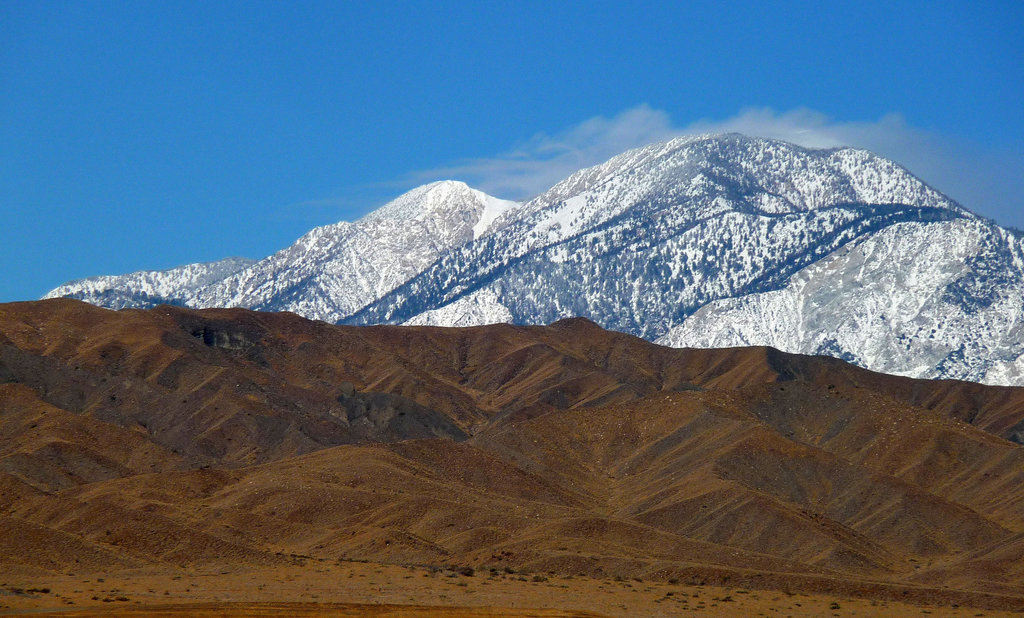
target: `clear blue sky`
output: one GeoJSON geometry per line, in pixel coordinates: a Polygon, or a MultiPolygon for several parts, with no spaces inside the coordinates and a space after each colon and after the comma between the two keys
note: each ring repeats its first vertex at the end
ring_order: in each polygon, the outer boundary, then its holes
{"type": "Polygon", "coordinates": [[[899,154],[903,138],[916,141],[903,163],[970,207],[1003,223],[1024,227],[1024,200],[1016,195],[1024,167],[1024,2],[992,2],[708,3],[490,2],[44,2],[7,0],[0,7],[0,301],[33,299],[70,278],[160,268],[236,255],[260,258],[283,247],[313,226],[356,217],[422,180],[463,170],[476,182],[519,198],[536,187],[489,176],[488,163],[553,158],[564,164],[570,150],[584,163],[608,149],[699,123],[714,127],[753,117],[769,124],[810,123],[818,130],[899,154]],[[998,175],[968,168],[958,155],[1006,169],[998,175]],[[919,159],[932,177],[910,164],[919,159]]]}

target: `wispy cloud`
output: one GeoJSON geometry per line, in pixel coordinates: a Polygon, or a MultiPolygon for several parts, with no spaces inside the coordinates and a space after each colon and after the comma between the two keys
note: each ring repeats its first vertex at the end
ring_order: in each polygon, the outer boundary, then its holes
{"type": "MultiPolygon", "coordinates": [[[[908,127],[900,114],[888,114],[876,121],[866,122],[837,122],[820,112],[805,108],[800,108],[780,113],[768,108],[748,108],[735,116],[721,121],[701,120],[693,123],[681,130],[683,134],[733,132],[762,137],[780,139],[813,148],[823,148],[839,146],[854,146],[863,147],[868,142],[879,144],[887,142],[898,143],[906,141],[909,133],[919,133],[908,127]]],[[[914,135],[915,140],[922,136],[914,135]]]]}
{"type": "Polygon", "coordinates": [[[779,113],[769,109],[746,109],[735,117],[719,122],[700,121],[689,126],[682,132],[731,131],[786,140],[809,147],[849,146],[867,149],[898,162],[920,178],[972,210],[1006,225],[1024,227],[1024,153],[1007,151],[910,126],[900,114],[888,114],[875,121],[861,122],[838,122],[815,110],[800,109],[779,113]]]}
{"type": "Polygon", "coordinates": [[[601,162],[625,150],[682,135],[727,132],[780,139],[815,148],[843,146],[863,147],[902,164],[909,170],[969,208],[1005,224],[1024,228],[1024,154],[996,150],[910,126],[900,114],[889,114],[872,121],[838,121],[819,111],[803,108],[780,112],[767,108],[749,108],[732,117],[721,120],[707,119],[677,126],[668,113],[642,104],[612,117],[596,116],[554,135],[540,133],[496,156],[459,161],[434,169],[415,172],[404,180],[410,184],[445,178],[460,179],[491,194],[517,200],[542,192],[574,171],[601,162]]]}
{"type": "Polygon", "coordinates": [[[598,115],[555,135],[539,133],[498,156],[464,160],[434,169],[416,172],[409,178],[418,182],[446,178],[459,179],[488,193],[510,199],[521,199],[542,192],[578,169],[596,164],[624,151],[641,145],[668,139],[680,134],[667,113],[643,104],[609,118],[598,115]]]}

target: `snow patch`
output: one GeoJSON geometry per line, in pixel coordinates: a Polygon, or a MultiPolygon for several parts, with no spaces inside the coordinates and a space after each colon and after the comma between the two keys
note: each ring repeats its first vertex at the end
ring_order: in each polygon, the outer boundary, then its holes
{"type": "Polygon", "coordinates": [[[474,239],[477,239],[489,232],[492,225],[498,218],[521,205],[517,202],[495,198],[477,190],[473,190],[478,199],[483,205],[483,209],[476,224],[474,225],[473,230],[474,239]]]}
{"type": "Polygon", "coordinates": [[[424,312],[406,321],[403,325],[414,326],[431,326],[464,327],[500,323],[510,323],[513,319],[511,312],[506,306],[501,303],[496,293],[489,289],[480,289],[440,308],[424,312]]]}

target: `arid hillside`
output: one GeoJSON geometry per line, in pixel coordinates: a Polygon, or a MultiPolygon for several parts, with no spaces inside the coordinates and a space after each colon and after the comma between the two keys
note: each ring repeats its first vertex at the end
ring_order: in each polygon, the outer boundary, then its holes
{"type": "Polygon", "coordinates": [[[287,566],[300,559],[462,567],[510,572],[821,591],[896,599],[935,599],[1013,609],[1024,605],[1024,389],[901,378],[872,373],[830,358],[787,355],[772,349],[673,350],[572,318],[546,327],[487,326],[461,329],[418,327],[339,327],[285,313],[165,308],[113,312],[68,299],[0,305],[0,572],[24,577],[146,569],[153,572],[222,565],[287,566]]]}

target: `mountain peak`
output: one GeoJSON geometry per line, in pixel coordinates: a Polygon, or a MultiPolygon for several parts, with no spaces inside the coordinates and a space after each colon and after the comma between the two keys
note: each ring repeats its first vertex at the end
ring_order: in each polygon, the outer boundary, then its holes
{"type": "Polygon", "coordinates": [[[386,204],[362,217],[359,221],[366,222],[386,219],[399,220],[420,220],[439,211],[467,208],[472,211],[477,201],[477,192],[461,181],[443,180],[416,187],[406,192],[386,204]]]}
{"type": "Polygon", "coordinates": [[[875,205],[902,204],[947,209],[963,216],[971,216],[962,207],[921,181],[896,163],[865,150],[849,148],[808,148],[780,140],[729,133],[683,136],[629,150],[598,165],[578,171],[525,205],[525,213],[558,222],[567,217],[580,223],[569,227],[571,234],[601,219],[611,219],[642,203],[656,203],[672,208],[689,203],[695,217],[701,218],[728,211],[755,212],[772,215],[807,211],[854,203],[875,205]],[[562,217],[557,211],[573,211],[562,217]]]}

